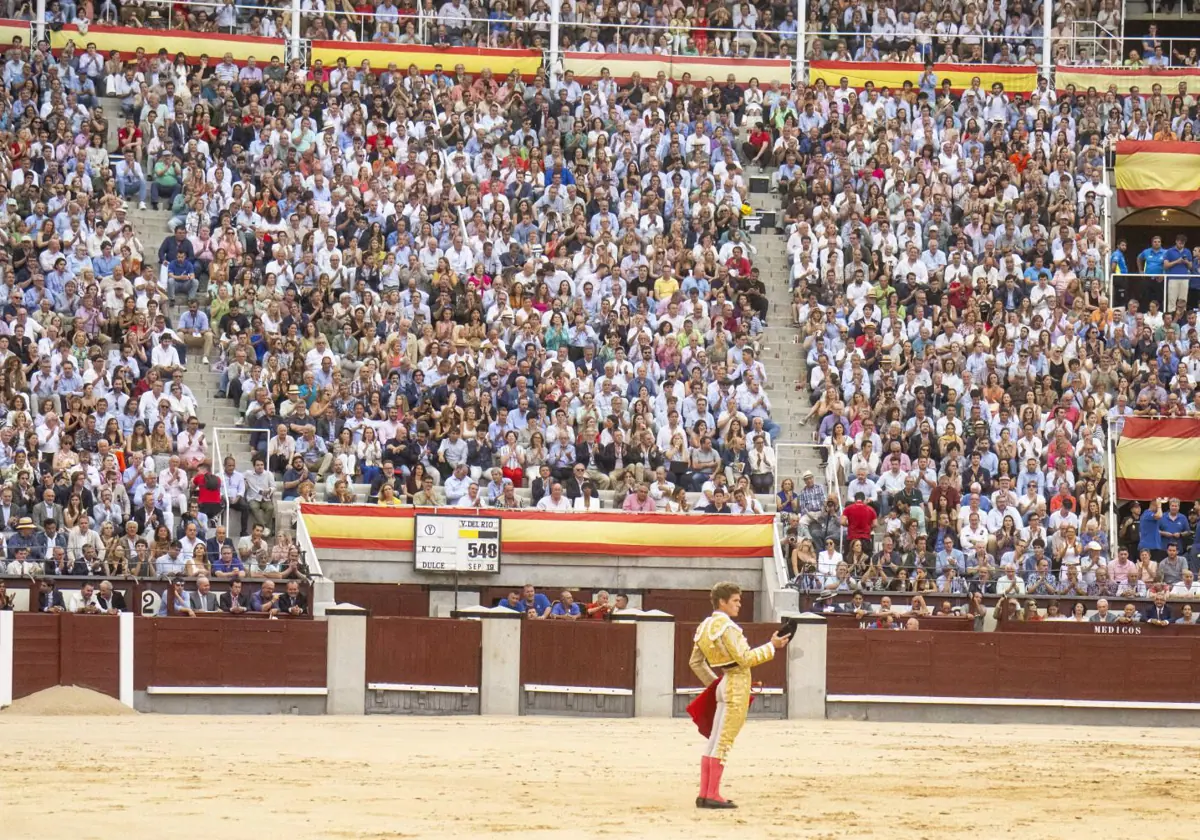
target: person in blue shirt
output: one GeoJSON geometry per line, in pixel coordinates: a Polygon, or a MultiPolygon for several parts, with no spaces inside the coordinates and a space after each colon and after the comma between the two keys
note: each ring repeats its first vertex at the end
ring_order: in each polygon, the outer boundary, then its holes
{"type": "Polygon", "coordinates": [[[168,271],[167,291],[170,298],[176,299],[182,291],[185,298],[189,300],[196,296],[198,289],[198,282],[195,275],[195,268],[192,260],[187,257],[183,251],[178,251],[169,264],[168,271]]]}
{"type": "Polygon", "coordinates": [[[545,619],[551,614],[551,604],[546,595],[536,592],[533,584],[526,584],[523,589],[522,597],[517,607],[518,611],[523,612],[530,618],[537,619],[545,619]]]}
{"type": "Polygon", "coordinates": [[[574,601],[572,593],[568,590],[564,590],[561,594],[560,600],[555,602],[552,607],[551,614],[551,618],[565,620],[574,620],[579,618],[581,614],[579,604],[574,601]]]}
{"type": "Polygon", "coordinates": [[[1027,287],[1032,287],[1036,285],[1040,277],[1044,275],[1048,280],[1052,279],[1052,273],[1043,263],[1044,259],[1040,254],[1034,257],[1033,264],[1023,272],[1023,278],[1027,287]]]}
{"type": "Polygon", "coordinates": [[[1168,546],[1174,545],[1182,552],[1183,548],[1182,541],[1184,536],[1190,529],[1187,517],[1180,512],[1180,503],[1178,499],[1173,498],[1169,501],[1168,512],[1163,515],[1158,524],[1160,538],[1164,552],[1168,546]]]}
{"type": "Polygon", "coordinates": [[[225,543],[220,546],[220,554],[212,563],[212,573],[219,578],[227,578],[240,579],[246,575],[246,570],[242,560],[236,555],[233,544],[225,543]]]}
{"type": "Polygon", "coordinates": [[[1167,274],[1175,276],[1184,276],[1196,274],[1192,253],[1187,246],[1187,236],[1180,232],[1176,237],[1175,244],[1172,248],[1167,249],[1164,259],[1164,265],[1167,274]]]}
{"type": "Polygon", "coordinates": [[[1118,273],[1128,273],[1128,267],[1125,255],[1128,248],[1127,240],[1119,239],[1115,249],[1111,254],[1110,261],[1114,271],[1118,273]]]}
{"type": "Polygon", "coordinates": [[[1138,550],[1150,550],[1152,559],[1157,561],[1165,554],[1160,526],[1163,516],[1161,499],[1155,497],[1141,516],[1138,550]]]}
{"type": "Polygon", "coordinates": [[[1167,252],[1163,249],[1160,236],[1153,236],[1150,247],[1145,249],[1138,255],[1138,264],[1139,272],[1145,274],[1160,275],[1165,273],[1164,265],[1167,252]]]}

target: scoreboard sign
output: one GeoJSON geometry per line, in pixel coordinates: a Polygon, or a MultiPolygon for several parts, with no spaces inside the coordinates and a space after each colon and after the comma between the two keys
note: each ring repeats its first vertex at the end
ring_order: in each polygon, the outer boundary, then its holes
{"type": "Polygon", "coordinates": [[[463,515],[419,514],[415,516],[414,549],[415,571],[475,573],[500,573],[501,521],[498,517],[463,515]]]}

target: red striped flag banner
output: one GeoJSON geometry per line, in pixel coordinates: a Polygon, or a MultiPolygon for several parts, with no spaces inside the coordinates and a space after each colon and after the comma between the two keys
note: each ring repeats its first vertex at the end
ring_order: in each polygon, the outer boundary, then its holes
{"type": "Polygon", "coordinates": [[[1200,500],[1200,418],[1155,418],[1131,417],[1126,420],[1116,451],[1117,497],[1126,500],[1147,500],[1157,497],[1173,497],[1189,501],[1200,500]]]}

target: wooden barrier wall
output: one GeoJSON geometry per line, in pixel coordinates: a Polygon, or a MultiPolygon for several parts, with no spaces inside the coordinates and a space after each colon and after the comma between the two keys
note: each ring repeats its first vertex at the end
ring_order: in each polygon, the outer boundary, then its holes
{"type": "Polygon", "coordinates": [[[1200,625],[1194,624],[1187,625],[1173,624],[1162,626],[1143,623],[1114,623],[1062,621],[1028,621],[1002,620],[997,623],[996,631],[1005,632],[1099,636],[1119,635],[1145,636],[1150,638],[1179,637],[1200,638],[1200,625]]]}
{"type": "MultiPolygon", "coordinates": [[[[921,630],[973,631],[975,623],[974,617],[942,616],[918,616],[921,630]]],[[[879,616],[874,614],[868,614],[860,618],[851,613],[826,613],[827,626],[831,629],[867,629],[867,625],[878,621],[879,616]]],[[[903,626],[909,616],[900,615],[893,618],[896,624],[903,626]]]]}
{"type": "Polygon", "coordinates": [[[119,690],[119,620],[112,616],[59,615],[18,612],[14,614],[13,662],[13,697],[20,698],[57,685],[76,685],[117,697],[119,690]]]}
{"type": "Polygon", "coordinates": [[[381,584],[336,582],[334,589],[334,596],[337,603],[359,606],[370,611],[373,616],[392,616],[429,617],[429,587],[416,584],[381,584]]]}
{"type": "Polygon", "coordinates": [[[85,615],[62,615],[60,626],[60,684],[81,686],[107,694],[113,697],[119,697],[119,658],[120,636],[119,620],[117,616],[85,615]]]}
{"type": "MultiPolygon", "coordinates": [[[[695,688],[700,686],[700,682],[692,672],[688,664],[695,634],[699,622],[676,622],[674,669],[676,688],[695,688]]],[[[786,689],[786,656],[777,654],[771,662],[752,670],[754,682],[761,682],[764,688],[775,688],[786,689]]],[[[754,647],[767,642],[780,625],[773,623],[749,623],[739,625],[745,633],[750,646],[754,647]]]]}
{"type": "Polygon", "coordinates": [[[924,631],[830,630],[828,634],[827,665],[827,694],[843,694],[991,698],[1023,698],[1147,702],[1200,702],[1200,637],[1187,638],[1121,634],[1079,635],[1068,633],[951,633],[924,631]]]}
{"type": "Polygon", "coordinates": [[[481,671],[481,621],[429,618],[371,617],[368,623],[366,675],[368,684],[375,683],[446,686],[479,686],[481,671]]]}
{"type": "Polygon", "coordinates": [[[143,690],[151,686],[323,687],[327,684],[327,623],[316,621],[257,621],[240,618],[192,618],[136,619],[134,634],[134,689],[143,690]]]}
{"type": "Polygon", "coordinates": [[[60,617],[55,615],[17,612],[14,616],[13,660],[13,698],[24,697],[47,688],[59,685],[61,647],[60,642],[60,617]]]}
{"type": "MultiPolygon", "coordinates": [[[[660,610],[674,616],[677,622],[693,622],[698,623],[713,613],[709,590],[676,590],[648,589],[643,592],[643,610],[660,610]]],[[[743,589],[741,605],[741,615],[751,617],[755,616],[755,592],[743,589]]]]}
{"type": "Polygon", "coordinates": [[[635,685],[636,628],[632,623],[544,621],[531,620],[522,622],[521,647],[521,680],[523,684],[632,689],[635,685]]]}

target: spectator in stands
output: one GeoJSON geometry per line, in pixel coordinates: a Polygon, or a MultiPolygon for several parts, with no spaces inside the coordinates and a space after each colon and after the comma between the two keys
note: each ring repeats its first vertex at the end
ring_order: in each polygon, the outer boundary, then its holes
{"type": "Polygon", "coordinates": [[[527,583],[523,588],[521,599],[518,603],[518,611],[524,613],[529,619],[543,619],[548,618],[551,612],[551,604],[547,596],[541,593],[537,593],[534,586],[527,583]]]}
{"type": "Polygon", "coordinates": [[[221,594],[219,600],[219,608],[221,612],[228,613],[232,615],[240,615],[249,612],[251,607],[250,596],[243,591],[243,583],[241,579],[235,579],[231,581],[229,590],[221,594]]]}
{"type": "Polygon", "coordinates": [[[1153,600],[1152,604],[1148,606],[1144,615],[1144,622],[1159,626],[1165,626],[1173,622],[1174,616],[1171,607],[1166,603],[1167,591],[1163,588],[1156,588],[1152,596],[1153,600]]]}
{"type": "Polygon", "coordinates": [[[277,611],[281,593],[275,593],[275,580],[267,578],[263,581],[258,591],[253,594],[250,599],[250,608],[252,612],[273,614],[277,611]]]}
{"type": "Polygon", "coordinates": [[[559,600],[555,601],[551,609],[550,618],[560,620],[575,620],[581,617],[581,610],[579,604],[574,601],[573,593],[569,590],[563,590],[559,600]]]}
{"type": "Polygon", "coordinates": [[[286,617],[298,617],[308,614],[308,603],[306,594],[300,590],[299,582],[295,580],[288,580],[285,586],[285,591],[279,597],[272,613],[286,617]]]}
{"type": "Polygon", "coordinates": [[[595,600],[587,605],[583,608],[583,614],[587,619],[598,620],[602,620],[607,619],[615,608],[611,600],[610,593],[606,590],[600,590],[595,593],[595,600]]]}
{"type": "Polygon", "coordinates": [[[1109,612],[1109,604],[1108,600],[1104,598],[1099,598],[1096,604],[1096,609],[1090,617],[1090,621],[1094,623],[1114,623],[1117,619],[1116,614],[1109,612]]]}
{"type": "Polygon", "coordinates": [[[537,509],[541,511],[558,512],[567,512],[574,509],[570,499],[565,496],[561,483],[556,481],[551,484],[549,494],[542,497],[536,505],[537,509]]]}
{"type": "Polygon", "coordinates": [[[1116,616],[1115,623],[1122,624],[1128,624],[1141,623],[1142,617],[1138,612],[1134,603],[1130,602],[1124,606],[1122,613],[1116,616]]]}
{"type": "Polygon", "coordinates": [[[193,613],[205,613],[218,611],[218,594],[211,591],[211,582],[207,576],[201,575],[196,578],[196,590],[190,593],[190,606],[193,613]]]}
{"type": "Polygon", "coordinates": [[[862,492],[857,492],[854,497],[854,501],[842,511],[842,524],[846,529],[847,538],[851,540],[870,540],[872,536],[872,530],[877,517],[875,510],[867,503],[866,495],[862,492]]]}
{"type": "Polygon", "coordinates": [[[639,484],[635,492],[630,494],[625,498],[622,509],[628,512],[645,513],[653,513],[657,511],[657,507],[655,502],[650,496],[650,488],[645,484],[639,484]]]}
{"type": "Polygon", "coordinates": [[[1191,569],[1185,568],[1182,573],[1180,581],[1176,583],[1171,587],[1170,594],[1172,598],[1187,599],[1200,597],[1200,584],[1195,580],[1195,576],[1191,569]]]}

